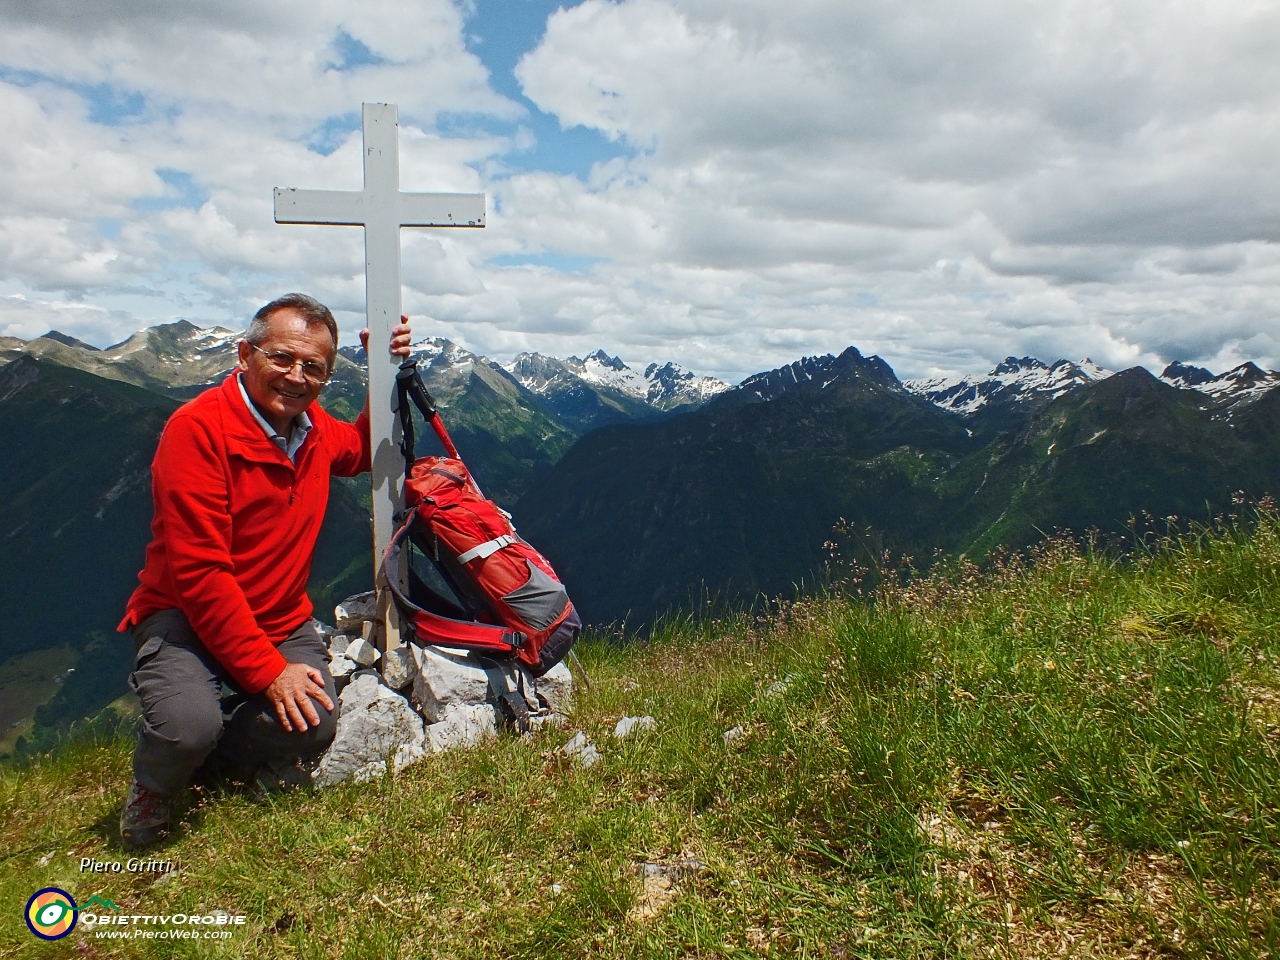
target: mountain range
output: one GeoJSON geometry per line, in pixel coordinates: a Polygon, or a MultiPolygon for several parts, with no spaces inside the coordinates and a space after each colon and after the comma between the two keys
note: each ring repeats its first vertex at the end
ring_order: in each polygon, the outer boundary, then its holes
{"type": "MultiPolygon", "coordinates": [[[[948,377],[904,381],[904,387],[944,409],[965,415],[974,415],[985,409],[1006,409],[1011,406],[1037,406],[1114,375],[1088,359],[1075,363],[1061,359],[1049,366],[1032,357],[1008,357],[984,377],[948,377]]],[[[1280,373],[1263,370],[1249,361],[1216,376],[1207,369],[1174,361],[1165,368],[1158,379],[1174,387],[1193,390],[1206,395],[1219,404],[1218,414],[1227,415],[1238,404],[1248,404],[1280,384],[1280,373]]]]}
{"type": "Polygon", "coordinates": [[[810,357],[752,377],[679,418],[608,426],[583,436],[551,470],[537,478],[515,509],[523,531],[555,563],[589,621],[642,620],[709,594],[733,601],[786,593],[798,582],[824,577],[833,527],[846,531],[845,562],[874,565],[884,549],[927,559],[937,551],[981,557],[997,546],[1022,548],[1061,527],[1119,542],[1143,516],[1205,521],[1231,508],[1233,494],[1260,496],[1280,488],[1280,379],[1248,363],[1219,376],[1172,363],[1159,379],[1140,366],[1112,374],[1087,361],[1046,364],[1031,358],[1009,358],[984,377],[901,383],[880,357],[864,357],[852,347],[837,356],[810,357]]]}
{"type": "MultiPolygon", "coordinates": [[[[415,355],[459,448],[488,493],[514,513],[520,529],[554,562],[587,620],[639,622],[710,592],[729,599],[779,594],[823,574],[833,527],[847,531],[846,560],[865,560],[885,547],[928,557],[934,550],[979,555],[998,545],[1022,547],[1056,527],[1122,532],[1131,515],[1207,518],[1242,488],[1256,497],[1280,486],[1280,375],[1247,363],[1223,374],[1174,362],[1158,378],[1139,367],[1113,374],[1092,363],[1008,358],[985,376],[900,382],[887,363],[851,348],[836,356],[808,357],[730,385],[665,363],[634,370],[604,351],[562,360],[530,352],[500,364],[438,337],[415,343],[415,355]]],[[[177,404],[218,382],[235,366],[236,332],[178,321],[145,330],[102,350],[55,331],[30,341],[0,337],[0,426],[7,441],[9,468],[0,484],[0,599],[25,615],[0,622],[0,659],[67,642],[80,653],[80,667],[41,711],[49,724],[82,714],[116,696],[128,663],[127,643],[111,632],[142,561],[150,513],[149,464],[162,423],[177,404]]],[[[370,584],[367,484],[336,480],[309,587],[319,612],[370,584]]],[[[362,350],[345,347],[320,402],[335,415],[353,419],[363,401],[366,376],[362,350]]]]}

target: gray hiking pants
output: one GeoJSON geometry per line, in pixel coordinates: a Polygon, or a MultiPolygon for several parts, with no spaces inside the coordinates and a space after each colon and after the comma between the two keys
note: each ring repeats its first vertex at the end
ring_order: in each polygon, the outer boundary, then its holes
{"type": "Polygon", "coordinates": [[[304,731],[287,731],[280,725],[274,709],[264,695],[243,695],[229,674],[197,638],[184,614],[173,609],[156,612],[134,628],[135,664],[128,682],[141,701],[143,713],[134,760],[134,778],[143,786],[168,797],[185,786],[198,766],[206,762],[219,772],[247,780],[262,763],[319,755],[332,742],[336,729],[339,702],[324,642],[309,619],[277,647],[287,661],[304,663],[321,671],[325,678],[325,689],[336,708],[331,712],[312,699],[321,723],[304,731]],[[223,683],[240,694],[224,703],[221,695],[223,683]]]}

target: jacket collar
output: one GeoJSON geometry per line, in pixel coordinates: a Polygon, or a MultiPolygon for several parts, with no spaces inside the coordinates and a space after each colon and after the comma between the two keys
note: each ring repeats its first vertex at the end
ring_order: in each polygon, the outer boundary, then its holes
{"type": "MultiPolygon", "coordinates": [[[[227,440],[233,443],[241,452],[252,455],[254,459],[259,459],[293,465],[284,451],[269,439],[244,402],[237,379],[237,371],[233,370],[218,389],[218,399],[222,412],[221,418],[227,440]]],[[[299,457],[304,456],[308,448],[313,448],[321,433],[320,418],[310,417],[313,426],[306,441],[299,450],[299,457]]]]}

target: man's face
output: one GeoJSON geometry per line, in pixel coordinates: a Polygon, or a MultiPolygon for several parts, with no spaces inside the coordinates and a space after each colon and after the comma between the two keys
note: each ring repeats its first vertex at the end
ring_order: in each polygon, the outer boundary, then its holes
{"type": "Polygon", "coordinates": [[[308,325],[298,313],[291,309],[282,309],[268,317],[267,334],[257,350],[243,340],[239,345],[238,354],[245,388],[251,400],[273,428],[282,435],[288,435],[290,422],[299,413],[307,409],[319,395],[322,385],[310,382],[303,375],[299,364],[287,373],[276,370],[262,353],[285,352],[299,361],[315,361],[330,369],[335,358],[335,350],[328,329],[322,324],[308,325]]]}

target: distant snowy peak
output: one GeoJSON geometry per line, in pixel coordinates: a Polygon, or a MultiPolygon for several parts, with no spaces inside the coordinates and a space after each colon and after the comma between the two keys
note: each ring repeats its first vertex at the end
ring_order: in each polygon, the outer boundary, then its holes
{"type": "Polygon", "coordinates": [[[617,357],[609,357],[602,348],[582,360],[571,356],[566,363],[572,371],[583,380],[593,385],[615,389],[627,395],[643,400],[648,397],[648,386],[646,379],[633,370],[617,357]]]}
{"type": "Polygon", "coordinates": [[[511,362],[500,366],[527,389],[536,394],[546,393],[552,383],[559,379],[576,376],[568,370],[564,361],[537,353],[521,353],[511,362]]]}
{"type": "Polygon", "coordinates": [[[730,385],[713,377],[698,376],[672,361],[662,365],[651,363],[646,369],[643,378],[647,385],[646,399],[649,404],[660,409],[667,410],[690,404],[702,404],[719,394],[731,389],[730,385]]]}
{"type": "Polygon", "coordinates": [[[1217,378],[1207,369],[1175,361],[1168,365],[1160,376],[1160,379],[1176,387],[1184,389],[1196,388],[1217,378]]]}
{"type": "Polygon", "coordinates": [[[1022,403],[1033,400],[1052,400],[1084,385],[1112,376],[1112,371],[1105,370],[1087,358],[1077,363],[1061,359],[1050,366],[1032,357],[1008,357],[984,377],[949,377],[912,380],[903,383],[907,390],[924,397],[941,408],[967,415],[993,404],[1022,403]]]}
{"type": "Polygon", "coordinates": [[[411,345],[411,356],[420,363],[433,368],[454,368],[484,362],[483,358],[446,339],[437,337],[428,337],[411,345]]]}
{"type": "Polygon", "coordinates": [[[643,376],[617,357],[610,356],[602,349],[583,358],[572,356],[564,360],[533,353],[523,353],[502,367],[528,389],[537,394],[545,394],[580,381],[594,387],[614,391],[641,401],[659,409],[666,410],[689,404],[699,404],[730,388],[728,384],[711,377],[698,376],[675,363],[649,364],[643,376]]]}
{"type": "MultiPolygon", "coordinates": [[[[411,344],[411,355],[424,371],[428,368],[439,370],[449,368],[460,367],[485,361],[480,357],[444,338],[428,337],[411,344]]],[[[363,349],[357,345],[350,345],[339,348],[339,354],[362,368],[367,368],[367,358],[363,349]]]]}
{"type": "Polygon", "coordinates": [[[1280,372],[1263,370],[1252,362],[1247,362],[1216,376],[1207,369],[1175,362],[1165,368],[1160,379],[1173,386],[1185,389],[1193,389],[1230,405],[1251,402],[1280,385],[1280,372]]]}

